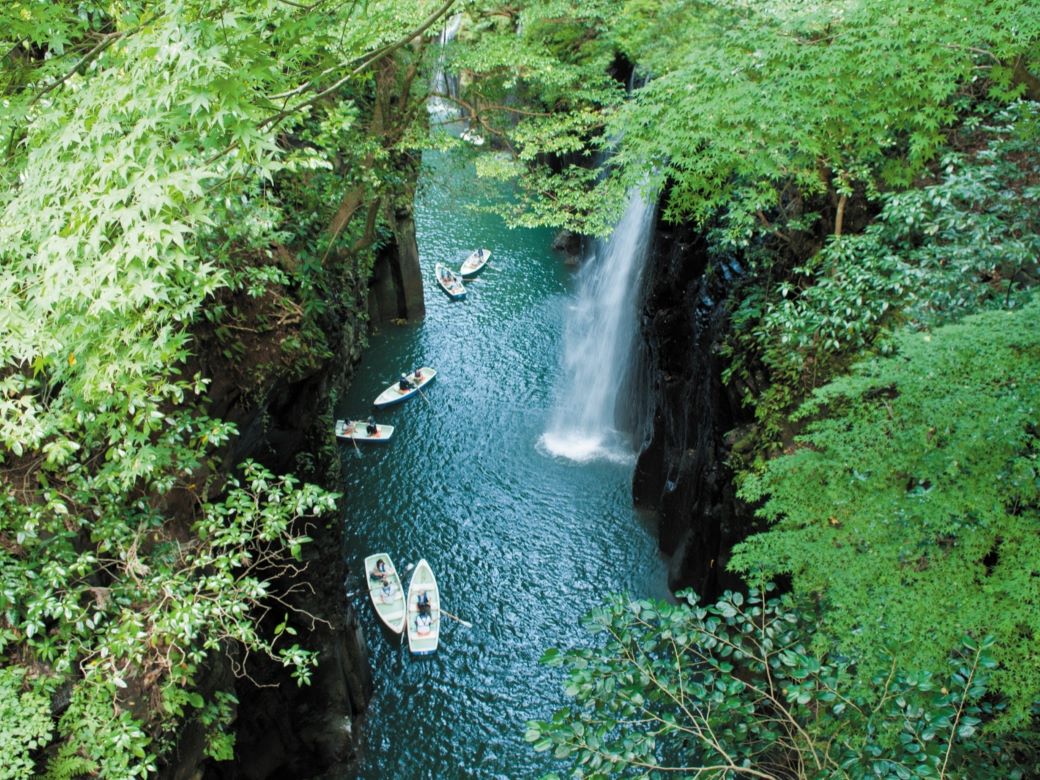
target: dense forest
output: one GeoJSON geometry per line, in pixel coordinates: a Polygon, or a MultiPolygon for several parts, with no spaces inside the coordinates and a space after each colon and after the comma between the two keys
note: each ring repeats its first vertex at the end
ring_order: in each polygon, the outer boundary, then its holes
{"type": "MultiPolygon", "coordinates": [[[[393,244],[421,100],[411,92],[430,28],[446,10],[401,2],[305,9],[289,2],[213,3],[6,2],[0,12],[4,148],[0,253],[3,471],[0,635],[4,777],[148,776],[168,765],[187,724],[193,724],[205,754],[221,761],[233,757],[234,681],[262,680],[262,658],[307,684],[319,656],[311,635],[335,618],[312,610],[306,600],[308,543],[335,513],[336,495],[299,480],[300,475],[324,480],[316,446],[280,475],[241,455],[278,449],[247,446],[269,422],[272,398],[343,355],[343,321],[365,322],[367,284],[383,248],[393,244]]],[[[403,289],[400,316],[421,313],[421,301],[403,289]]]]}
{"type": "Polygon", "coordinates": [[[745,417],[726,457],[737,496],[756,516],[727,560],[737,591],[680,594],[679,604],[612,599],[588,614],[589,646],[546,653],[545,662],[565,668],[572,705],[526,731],[550,769],[581,776],[800,777],[1030,777],[1040,774],[1040,538],[1040,307],[1033,292],[1040,270],[1040,5],[1022,0],[906,4],[889,0],[689,0],[458,2],[448,0],[73,2],[12,1],[0,9],[0,601],[0,778],[174,776],[184,733],[195,729],[207,768],[235,759],[237,703],[264,662],[306,687],[321,667],[310,633],[330,619],[300,597],[314,573],[313,538],[335,539],[335,475],[316,444],[276,467],[253,442],[280,391],[357,359],[369,318],[420,318],[423,307],[410,213],[421,150],[457,142],[429,126],[427,98],[449,99],[496,153],[474,153],[479,174],[514,186],[518,198],[497,208],[512,225],[547,225],[590,236],[608,233],[633,187],[660,202],[662,222],[696,230],[712,269],[740,265],[724,302],[729,327],[715,349],[745,417]],[[461,76],[459,93],[438,95],[430,73],[438,63],[461,76]],[[463,14],[456,41],[438,50],[436,36],[452,14],[463,14]]]}

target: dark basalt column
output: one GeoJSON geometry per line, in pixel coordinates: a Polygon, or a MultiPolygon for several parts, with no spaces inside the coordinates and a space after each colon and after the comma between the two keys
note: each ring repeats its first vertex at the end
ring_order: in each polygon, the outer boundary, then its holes
{"type": "Polygon", "coordinates": [[[369,300],[369,313],[371,321],[376,324],[398,319],[419,320],[426,314],[415,223],[411,205],[396,208],[389,217],[393,239],[377,253],[370,283],[369,300]]]}
{"type": "MultiPolygon", "coordinates": [[[[350,602],[344,595],[345,570],[340,516],[336,513],[317,520],[307,531],[314,541],[303,548],[305,568],[301,573],[270,581],[271,592],[293,592],[289,599],[298,612],[290,615],[290,624],[299,633],[290,640],[319,655],[310,686],[298,686],[281,664],[254,655],[247,659],[216,651],[199,680],[199,690],[208,697],[217,691],[232,691],[239,702],[232,728],[236,736],[235,758],[217,763],[204,756],[204,731],[197,722],[187,722],[158,775],[165,780],[259,780],[315,777],[331,770],[345,773],[356,756],[358,730],[372,691],[366,644],[350,602]],[[235,676],[232,667],[242,663],[247,676],[235,676]]],[[[230,362],[202,331],[198,335],[198,364],[191,368],[213,378],[206,400],[212,415],[234,423],[240,433],[224,453],[220,472],[232,475],[244,459],[253,458],[278,474],[291,472],[304,479],[333,489],[339,482],[340,455],[332,435],[332,390],[348,380],[359,360],[368,326],[365,310],[367,282],[345,273],[343,291],[350,293],[333,301],[320,324],[335,353],[333,358],[293,371],[284,367],[260,371],[261,364],[272,365],[281,352],[277,332],[251,343],[243,358],[230,362]]],[[[266,618],[259,631],[271,635],[287,610],[279,607],[266,618]]],[[[173,514],[190,514],[191,508],[170,504],[173,514]]]]}
{"type": "MultiPolygon", "coordinates": [[[[289,777],[306,778],[349,763],[355,758],[357,727],[371,695],[372,685],[366,647],[356,616],[342,589],[346,578],[339,515],[324,517],[309,533],[314,541],[304,547],[305,587],[296,591],[293,601],[295,607],[319,619],[311,624],[302,614],[291,616],[300,646],[318,653],[319,663],[309,686],[298,686],[279,664],[251,658],[250,674],[260,686],[247,679],[237,679],[238,713],[235,725],[237,741],[235,762],[211,764],[205,777],[256,780],[289,777]]],[[[355,313],[333,312],[323,328],[339,345],[334,359],[305,376],[275,384],[263,403],[250,409],[228,408],[226,418],[237,422],[241,434],[227,460],[235,464],[248,457],[256,458],[277,473],[293,472],[303,478],[332,487],[339,481],[339,454],[330,436],[332,421],[332,389],[345,383],[359,359],[367,324],[355,313]]],[[[274,587],[285,588],[300,582],[275,582],[274,587]]],[[[281,613],[270,619],[281,621],[281,613]]]]}
{"type": "Polygon", "coordinates": [[[659,548],[670,557],[669,584],[674,589],[691,587],[704,599],[712,599],[728,587],[739,587],[739,580],[724,570],[733,545],[745,537],[752,527],[752,511],[736,497],[732,473],[726,462],[728,454],[727,433],[747,421],[736,392],[722,383],[723,360],[718,351],[729,327],[727,300],[731,287],[742,271],[737,260],[711,257],[703,236],[688,226],[669,226],[659,220],[648,272],[641,325],[652,376],[652,431],[638,458],[633,480],[633,494],[636,505],[659,510],[659,548]]]}

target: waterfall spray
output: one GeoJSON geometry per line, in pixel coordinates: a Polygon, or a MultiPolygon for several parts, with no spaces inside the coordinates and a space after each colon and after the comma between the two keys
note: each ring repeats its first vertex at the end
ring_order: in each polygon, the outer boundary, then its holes
{"type": "Polygon", "coordinates": [[[655,211],[654,203],[646,201],[638,189],[632,189],[624,214],[607,242],[597,244],[594,255],[586,262],[579,275],[577,298],[568,315],[565,327],[562,379],[557,389],[557,400],[548,429],[542,436],[542,444],[550,453],[580,462],[600,458],[626,460],[632,457],[632,447],[619,423],[626,417],[621,389],[627,385],[636,349],[636,321],[641,275],[650,242],[655,211]]]}
{"type": "Polygon", "coordinates": [[[459,13],[449,18],[441,32],[439,43],[439,51],[436,62],[435,70],[431,83],[431,92],[435,94],[427,102],[427,110],[433,120],[439,122],[449,122],[459,118],[459,107],[450,99],[458,97],[458,76],[446,71],[446,59],[444,51],[445,47],[454,40],[462,24],[463,15],[459,13]]]}

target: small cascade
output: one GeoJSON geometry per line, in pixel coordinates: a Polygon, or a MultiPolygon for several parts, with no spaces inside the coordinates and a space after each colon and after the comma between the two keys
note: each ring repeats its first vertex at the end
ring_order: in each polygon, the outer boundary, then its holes
{"type": "Polygon", "coordinates": [[[446,71],[446,46],[454,40],[462,24],[462,14],[458,13],[449,18],[440,34],[439,49],[434,73],[431,83],[431,92],[435,94],[427,102],[428,113],[435,122],[449,122],[458,119],[460,114],[457,104],[449,98],[458,98],[459,80],[457,75],[446,71]]]}
{"type": "Polygon", "coordinates": [[[594,253],[579,273],[577,298],[568,315],[564,333],[563,372],[548,430],[542,435],[541,442],[548,453],[581,462],[596,459],[629,460],[633,457],[631,400],[623,390],[640,385],[633,378],[637,352],[636,331],[640,282],[654,224],[655,204],[646,200],[638,189],[632,189],[625,212],[607,242],[597,242],[594,253]]]}

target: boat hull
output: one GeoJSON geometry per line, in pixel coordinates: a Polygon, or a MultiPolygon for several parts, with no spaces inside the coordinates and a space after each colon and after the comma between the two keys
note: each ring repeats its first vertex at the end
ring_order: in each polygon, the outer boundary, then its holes
{"type": "Polygon", "coordinates": [[[491,255],[489,250],[484,249],[476,251],[469,255],[463,263],[459,272],[463,278],[470,278],[475,276],[481,272],[486,266],[491,255]]]}
{"type": "Polygon", "coordinates": [[[434,653],[438,648],[441,616],[439,591],[432,569],[423,558],[417,564],[412,574],[408,590],[407,605],[407,623],[406,628],[410,653],[416,655],[428,655],[434,653]],[[430,630],[426,633],[419,633],[419,620],[418,595],[424,591],[429,599],[430,630]]]}
{"type": "Polygon", "coordinates": [[[336,420],[335,433],[337,438],[359,442],[387,443],[396,428],[389,425],[377,424],[377,432],[373,434],[368,434],[366,421],[352,421],[336,420]]]}
{"type": "Polygon", "coordinates": [[[461,279],[456,276],[451,270],[441,263],[435,264],[435,278],[439,286],[448,296],[454,300],[460,300],[466,298],[466,291],[461,279]]]}
{"type": "Polygon", "coordinates": [[[378,407],[390,406],[404,401],[416,395],[434,379],[437,373],[435,369],[428,367],[422,367],[416,370],[421,373],[422,378],[417,384],[415,380],[415,373],[410,374],[408,378],[416,385],[411,390],[401,391],[397,382],[385,389],[373,402],[373,406],[378,407]]]}
{"type": "Polygon", "coordinates": [[[365,557],[365,571],[366,583],[373,606],[381,622],[393,633],[400,635],[404,632],[407,611],[403,586],[400,578],[389,556],[385,552],[365,557]],[[381,559],[385,564],[385,573],[383,577],[378,576],[377,564],[381,559]],[[389,584],[390,594],[384,593],[384,583],[389,584]]]}

